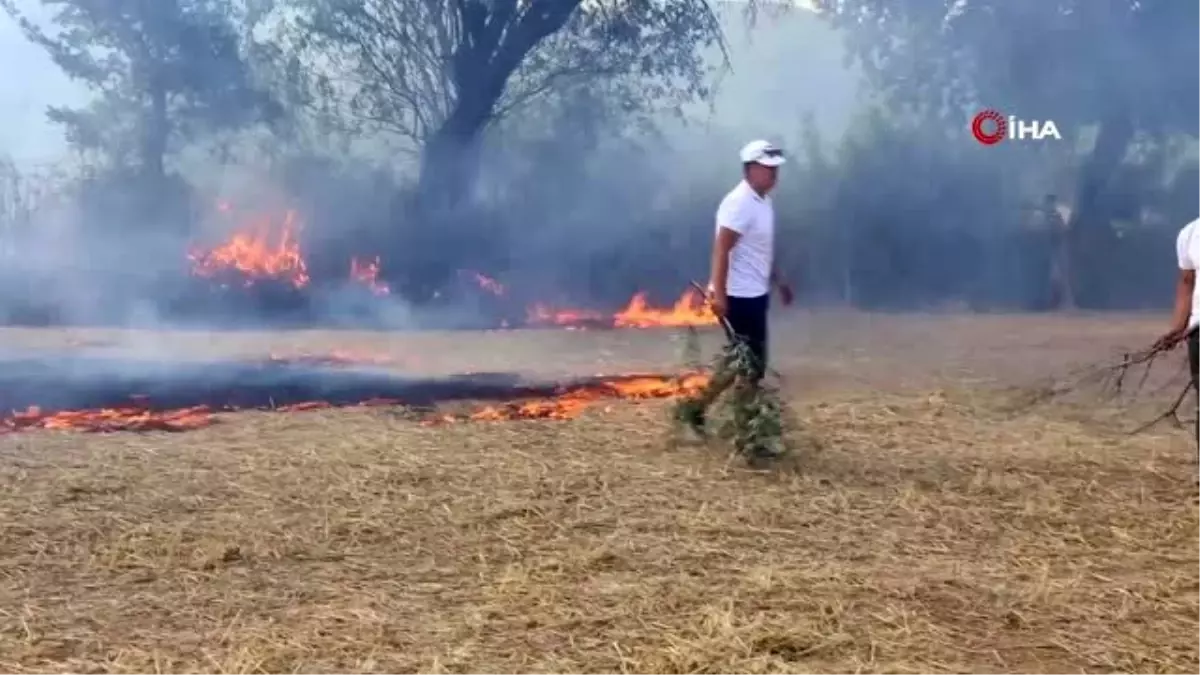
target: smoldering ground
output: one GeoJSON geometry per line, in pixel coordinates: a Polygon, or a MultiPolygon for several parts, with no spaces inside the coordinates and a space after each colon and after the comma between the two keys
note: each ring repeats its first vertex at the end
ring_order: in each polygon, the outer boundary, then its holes
{"type": "MultiPolygon", "coordinates": [[[[776,354],[802,427],[825,443],[794,467],[765,475],[745,473],[720,447],[669,444],[665,409],[610,401],[575,419],[423,426],[391,407],[237,414],[187,434],[84,434],[38,432],[0,437],[4,554],[10,577],[0,584],[0,598],[20,612],[0,634],[0,659],[13,671],[59,669],[194,670],[214,661],[229,670],[435,671],[456,663],[466,670],[608,671],[625,663],[648,672],[899,670],[953,664],[955,670],[1066,670],[1157,663],[1165,670],[1187,670],[1196,660],[1194,453],[1187,432],[1164,426],[1128,437],[1129,411],[1042,408],[1024,417],[999,414],[982,382],[1015,383],[1135,342],[1157,322],[1147,316],[888,316],[841,313],[804,316],[777,324],[776,354]],[[489,612],[485,630],[470,617],[489,612]]],[[[454,354],[477,354],[480,368],[549,375],[548,369],[620,372],[673,365],[676,355],[662,335],[641,331],[559,331],[384,335],[332,332],[182,336],[185,349],[229,355],[291,349],[320,355],[345,346],[400,358],[438,343],[454,354]]],[[[103,341],[107,331],[78,329],[80,340],[103,341]]]]}

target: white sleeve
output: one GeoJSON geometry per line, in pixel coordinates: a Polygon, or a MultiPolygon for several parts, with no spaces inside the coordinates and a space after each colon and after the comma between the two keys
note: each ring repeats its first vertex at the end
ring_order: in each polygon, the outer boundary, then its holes
{"type": "Polygon", "coordinates": [[[1176,249],[1179,269],[1187,271],[1196,270],[1196,262],[1191,253],[1191,240],[1194,235],[1195,227],[1191,224],[1181,230],[1177,238],[1176,249]]]}
{"type": "Polygon", "coordinates": [[[718,228],[727,228],[739,234],[745,234],[752,221],[749,210],[745,206],[744,200],[730,197],[722,201],[717,212],[716,219],[718,228]]]}

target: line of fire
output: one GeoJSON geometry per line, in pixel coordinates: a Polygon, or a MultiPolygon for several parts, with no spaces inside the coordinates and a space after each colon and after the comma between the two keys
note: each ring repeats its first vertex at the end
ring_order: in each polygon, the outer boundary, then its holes
{"type": "MultiPolygon", "coordinates": [[[[277,302],[303,302],[309,289],[325,280],[314,280],[302,243],[303,220],[296,210],[286,210],[281,213],[244,213],[223,201],[217,210],[229,222],[231,232],[225,240],[206,245],[194,244],[186,254],[192,276],[208,281],[205,290],[220,299],[232,302],[230,298],[270,298],[277,302]]],[[[544,301],[520,302],[503,282],[479,270],[459,270],[457,277],[468,290],[491,307],[496,316],[493,328],[550,327],[573,329],[683,327],[717,325],[715,317],[695,290],[687,287],[672,303],[655,306],[644,291],[635,293],[623,307],[608,311],[590,308],[556,306],[544,301]]],[[[362,254],[345,260],[343,277],[332,281],[346,283],[359,290],[361,295],[387,302],[393,291],[383,279],[383,271],[388,262],[377,255],[362,254]]]]}
{"type": "MultiPolygon", "coordinates": [[[[390,357],[350,350],[335,350],[329,353],[279,353],[252,360],[195,364],[127,362],[76,355],[39,359],[26,355],[0,363],[0,421],[0,435],[40,429],[97,432],[189,431],[212,425],[222,413],[244,410],[293,412],[342,407],[404,406],[413,408],[422,426],[524,419],[572,419],[602,401],[659,399],[694,394],[704,386],[709,376],[698,371],[666,375],[643,373],[598,376],[564,382],[527,382],[508,374],[468,374],[445,379],[413,379],[397,375],[406,365],[390,357]],[[475,404],[454,413],[439,409],[437,404],[466,400],[475,404]]],[[[353,256],[345,261],[341,277],[326,280],[313,273],[303,246],[303,219],[298,211],[246,212],[222,201],[215,210],[227,225],[225,238],[207,244],[196,242],[184,253],[186,269],[194,285],[213,302],[303,303],[320,284],[349,289],[367,303],[385,304],[398,301],[382,274],[387,261],[376,255],[353,256]]],[[[536,301],[519,304],[508,285],[479,270],[460,270],[456,278],[483,305],[491,303],[497,317],[491,329],[618,330],[715,326],[716,318],[697,291],[687,288],[673,303],[655,307],[646,292],[638,292],[616,310],[562,306],[536,301]]]]}

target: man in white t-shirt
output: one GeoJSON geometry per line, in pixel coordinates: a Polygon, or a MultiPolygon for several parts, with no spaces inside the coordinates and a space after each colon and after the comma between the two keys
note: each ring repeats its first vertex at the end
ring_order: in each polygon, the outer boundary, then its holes
{"type": "MultiPolygon", "coordinates": [[[[1176,249],[1179,271],[1176,287],[1174,310],[1170,329],[1158,340],[1157,347],[1172,348],[1186,340],[1193,387],[1200,393],[1200,288],[1196,283],[1196,271],[1200,261],[1200,219],[1192,221],[1182,228],[1177,238],[1176,249]]],[[[1197,439],[1200,443],[1200,418],[1197,424],[1197,439]]]]}
{"type": "MultiPolygon", "coordinates": [[[[785,163],[783,152],[767,141],[759,140],[744,145],[739,154],[743,169],[743,179],[722,200],[717,210],[709,289],[709,300],[714,311],[726,321],[737,339],[743,342],[754,359],[754,374],[748,386],[756,385],[765,373],[767,366],[768,316],[770,293],[773,287],[778,290],[785,306],[791,304],[793,297],[791,288],[777,271],[774,258],[775,214],[769,194],[776,184],[779,166],[785,163]]],[[[707,390],[687,408],[686,419],[699,431],[703,431],[704,411],[735,379],[733,372],[716,373],[707,390]]]]}

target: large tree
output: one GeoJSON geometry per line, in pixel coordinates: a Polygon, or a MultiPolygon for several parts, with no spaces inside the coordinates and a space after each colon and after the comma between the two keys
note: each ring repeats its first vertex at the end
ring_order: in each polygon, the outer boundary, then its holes
{"type": "Polygon", "coordinates": [[[349,93],[352,113],[359,119],[410,138],[421,154],[420,194],[426,206],[441,210],[460,204],[472,185],[482,133],[493,123],[543,97],[602,77],[609,81],[625,78],[630,85],[622,102],[628,109],[676,105],[705,93],[706,72],[704,48],[721,43],[720,25],[707,0],[620,0],[593,2],[578,0],[295,0],[302,8],[298,34],[305,46],[315,47],[349,93]]]}
{"type": "Polygon", "coordinates": [[[78,149],[96,152],[120,168],[131,168],[149,180],[161,182],[172,139],[199,130],[238,126],[274,111],[269,98],[255,86],[243,54],[243,45],[232,4],[223,0],[40,0],[52,16],[51,25],[46,28],[20,11],[13,0],[0,0],[0,4],[19,24],[29,39],[45,48],[66,75],[86,85],[97,97],[83,108],[50,107],[48,116],[65,127],[69,141],[78,149]]]}
{"type": "Polygon", "coordinates": [[[1200,3],[1175,0],[962,0],[955,2],[920,0],[817,0],[820,11],[848,32],[852,52],[878,91],[895,110],[946,123],[965,141],[969,116],[981,106],[994,107],[1027,119],[1054,119],[1069,140],[1086,147],[1072,191],[1074,207],[1067,227],[1076,279],[1092,266],[1087,259],[1111,233],[1105,195],[1137,136],[1195,135],[1200,116],[1197,68],[1200,46],[1196,25],[1200,19],[1200,3]]]}

